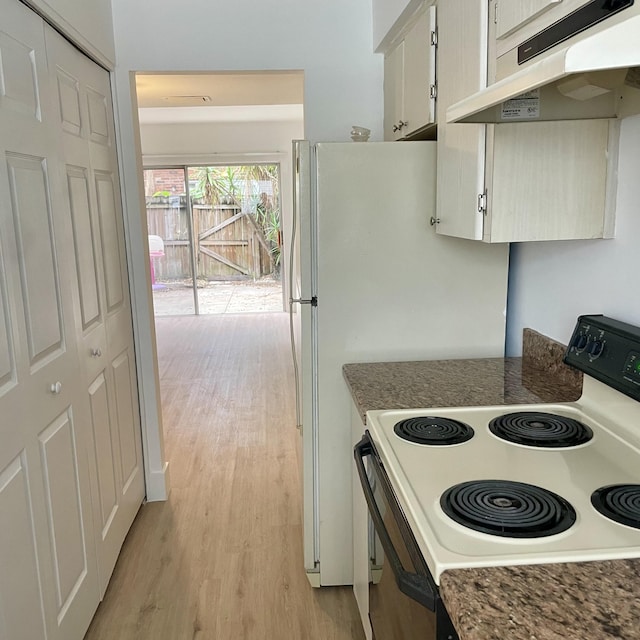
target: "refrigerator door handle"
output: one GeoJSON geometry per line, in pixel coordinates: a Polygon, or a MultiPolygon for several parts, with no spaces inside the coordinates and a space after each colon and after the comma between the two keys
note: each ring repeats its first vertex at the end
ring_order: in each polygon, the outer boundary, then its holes
{"type": "Polygon", "coordinates": [[[302,298],[294,298],[295,274],[295,255],[296,241],[298,234],[298,227],[300,187],[299,183],[300,169],[300,158],[297,144],[294,141],[293,148],[293,153],[295,157],[293,182],[294,186],[294,204],[293,208],[291,237],[289,259],[289,321],[290,337],[293,366],[295,393],[295,401],[296,427],[301,433],[302,429],[302,416],[300,392],[300,376],[294,326],[294,318],[293,305],[296,303],[303,304],[302,298]]]}
{"type": "Polygon", "coordinates": [[[289,300],[290,308],[293,303],[303,304],[308,304],[314,307],[318,307],[318,301],[317,296],[313,296],[309,299],[295,298],[290,298],[289,300]]]}

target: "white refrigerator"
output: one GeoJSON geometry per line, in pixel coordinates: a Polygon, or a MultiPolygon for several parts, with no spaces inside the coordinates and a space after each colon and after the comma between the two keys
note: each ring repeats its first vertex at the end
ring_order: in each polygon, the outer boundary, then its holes
{"type": "Polygon", "coordinates": [[[290,312],[302,445],[302,474],[304,515],[304,565],[313,586],[350,584],[352,580],[351,447],[351,400],[341,372],[344,363],[503,356],[504,351],[508,258],[508,245],[491,245],[436,235],[430,218],[435,218],[436,142],[382,142],[316,143],[294,140],[294,219],[290,269],[290,312]]]}

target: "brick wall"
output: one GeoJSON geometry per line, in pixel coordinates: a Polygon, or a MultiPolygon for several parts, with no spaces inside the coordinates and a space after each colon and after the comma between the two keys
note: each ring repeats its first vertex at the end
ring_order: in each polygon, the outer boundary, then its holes
{"type": "Polygon", "coordinates": [[[145,171],[145,196],[151,196],[155,193],[161,191],[167,191],[171,195],[179,195],[185,193],[184,180],[184,173],[182,169],[150,169],[145,171]]]}

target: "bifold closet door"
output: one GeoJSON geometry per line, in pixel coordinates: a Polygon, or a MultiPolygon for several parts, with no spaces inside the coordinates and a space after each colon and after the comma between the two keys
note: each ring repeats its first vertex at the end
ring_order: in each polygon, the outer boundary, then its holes
{"type": "Polygon", "coordinates": [[[46,27],[46,43],[51,83],[57,95],[57,127],[68,217],[74,235],[68,248],[74,259],[74,283],[77,296],[75,321],[84,389],[90,408],[90,458],[100,587],[103,594],[125,538],[144,496],[144,482],[130,302],[127,273],[109,74],[79,52],[53,29],[46,27]]]}
{"type": "Polygon", "coordinates": [[[90,416],[79,367],[73,307],[75,298],[69,253],[72,236],[58,174],[59,152],[56,139],[55,96],[48,77],[43,21],[17,0],[0,0],[0,245],[0,638],[15,640],[69,640],[82,638],[98,603],[99,594],[89,476],[90,416]]]}
{"type": "Polygon", "coordinates": [[[82,640],[105,589],[120,549],[144,495],[141,443],[132,336],[132,326],[108,73],[88,59],[18,0],[0,0],[0,275],[0,639],[17,640],[82,640]]]}

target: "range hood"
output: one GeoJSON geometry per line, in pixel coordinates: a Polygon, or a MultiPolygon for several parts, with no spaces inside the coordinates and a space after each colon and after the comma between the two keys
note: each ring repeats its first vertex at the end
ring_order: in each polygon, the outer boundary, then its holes
{"type": "Polygon", "coordinates": [[[640,15],[635,15],[567,46],[560,45],[540,60],[528,63],[525,68],[450,106],[445,113],[447,122],[501,123],[506,121],[557,120],[596,118],[616,118],[621,89],[626,85],[640,90],[640,15]]]}

